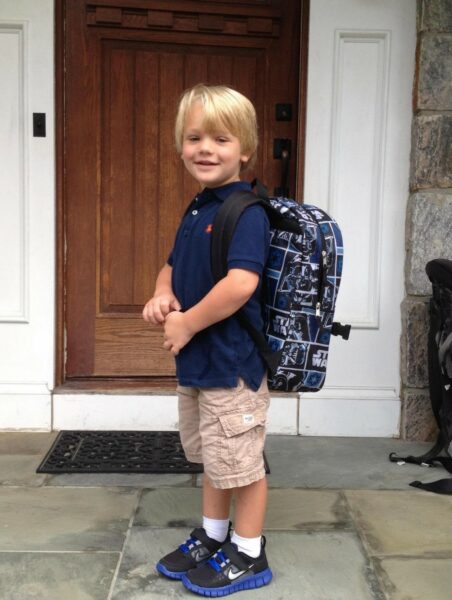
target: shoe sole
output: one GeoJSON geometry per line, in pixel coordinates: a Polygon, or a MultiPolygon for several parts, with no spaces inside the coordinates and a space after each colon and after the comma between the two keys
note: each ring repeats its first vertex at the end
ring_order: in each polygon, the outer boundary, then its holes
{"type": "Polygon", "coordinates": [[[220,597],[228,595],[238,591],[260,588],[270,583],[273,577],[271,569],[267,567],[267,569],[240,581],[228,585],[223,587],[208,588],[199,586],[191,582],[186,575],[183,575],[181,579],[186,588],[195,593],[208,597],[220,597]]]}
{"type": "Polygon", "coordinates": [[[170,571],[160,563],[157,563],[156,566],[157,571],[163,575],[171,579],[176,580],[181,580],[182,578],[186,573],[186,571],[180,572],[174,572],[170,571]]]}

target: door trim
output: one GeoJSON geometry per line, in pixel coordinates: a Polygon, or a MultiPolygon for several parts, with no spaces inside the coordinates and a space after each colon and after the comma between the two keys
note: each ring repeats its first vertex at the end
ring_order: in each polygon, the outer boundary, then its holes
{"type": "Polygon", "coordinates": [[[54,0],[55,56],[55,143],[56,195],[56,265],[55,312],[56,316],[55,333],[55,385],[58,386],[64,382],[65,339],[64,331],[65,313],[65,296],[64,292],[65,272],[64,250],[65,234],[65,207],[64,200],[65,196],[64,183],[64,22],[65,18],[64,11],[64,2],[60,0],[54,0]]]}

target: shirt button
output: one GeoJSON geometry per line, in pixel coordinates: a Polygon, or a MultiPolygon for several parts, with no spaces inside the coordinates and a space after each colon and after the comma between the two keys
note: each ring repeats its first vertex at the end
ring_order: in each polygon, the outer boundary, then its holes
{"type": "Polygon", "coordinates": [[[198,214],[198,210],[193,210],[192,213],[192,215],[197,215],[198,214]]]}

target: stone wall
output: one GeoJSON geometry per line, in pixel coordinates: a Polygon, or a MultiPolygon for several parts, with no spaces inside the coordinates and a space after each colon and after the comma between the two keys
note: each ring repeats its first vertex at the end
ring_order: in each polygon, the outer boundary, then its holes
{"type": "Polygon", "coordinates": [[[406,296],[402,304],[401,368],[402,390],[402,413],[401,436],[405,439],[432,440],[436,433],[436,426],[431,409],[428,388],[427,355],[428,302],[431,291],[431,285],[425,273],[425,264],[433,258],[452,258],[452,0],[419,0],[417,20],[418,34],[416,69],[413,93],[413,116],[410,185],[410,196],[408,202],[406,228],[406,261],[405,270],[406,296]]]}

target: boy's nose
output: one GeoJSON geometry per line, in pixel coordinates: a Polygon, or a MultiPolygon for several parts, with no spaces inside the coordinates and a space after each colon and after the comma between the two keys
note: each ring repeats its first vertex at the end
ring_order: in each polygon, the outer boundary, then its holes
{"type": "Polygon", "coordinates": [[[212,149],[212,144],[211,140],[207,138],[203,138],[201,142],[200,147],[201,152],[210,153],[211,153],[212,149]]]}

